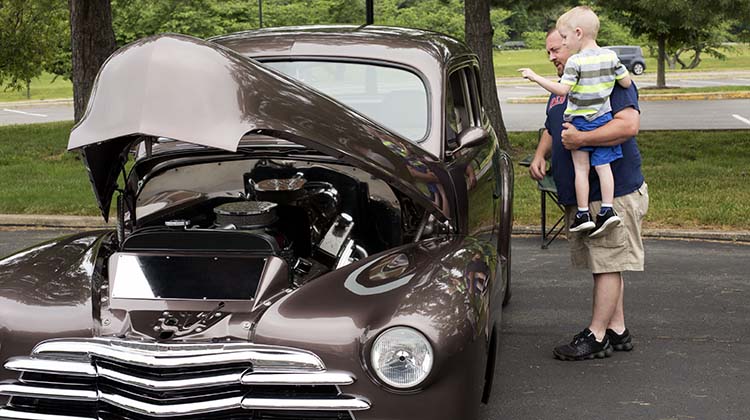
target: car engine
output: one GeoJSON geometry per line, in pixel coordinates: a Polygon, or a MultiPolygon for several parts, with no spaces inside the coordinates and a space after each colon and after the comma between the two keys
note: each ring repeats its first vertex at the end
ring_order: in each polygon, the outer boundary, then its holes
{"type": "MultiPolygon", "coordinates": [[[[280,257],[288,266],[291,285],[301,284],[326,272],[340,268],[369,255],[364,242],[354,237],[374,237],[369,232],[376,230],[392,232],[399,230],[400,218],[384,204],[371,203],[362,207],[361,200],[368,200],[367,185],[346,175],[318,168],[309,171],[310,177],[299,170],[287,177],[274,177],[290,173],[289,168],[274,170],[264,167],[262,171],[243,174],[244,193],[232,197],[217,197],[170,213],[159,219],[141,226],[123,238],[119,251],[127,253],[165,253],[235,254],[280,257]],[[354,217],[369,218],[371,226],[358,226],[354,217]],[[320,180],[328,178],[337,183],[339,188],[332,182],[320,180]],[[391,225],[383,230],[383,223],[391,225]],[[343,197],[339,189],[346,191],[343,197]]],[[[384,239],[370,239],[368,245],[378,251],[384,239]]]]}

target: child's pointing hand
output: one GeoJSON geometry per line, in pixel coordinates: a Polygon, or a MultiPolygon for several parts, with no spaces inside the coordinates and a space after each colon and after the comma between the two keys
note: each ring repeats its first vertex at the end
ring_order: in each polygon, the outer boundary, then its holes
{"type": "Polygon", "coordinates": [[[531,81],[535,81],[538,76],[537,75],[534,71],[529,68],[519,68],[518,71],[520,71],[522,76],[523,77],[531,81]]]}

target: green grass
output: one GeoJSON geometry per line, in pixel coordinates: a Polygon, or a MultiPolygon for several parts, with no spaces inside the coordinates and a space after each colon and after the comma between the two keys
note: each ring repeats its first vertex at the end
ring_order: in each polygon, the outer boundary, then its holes
{"type": "MultiPolygon", "coordinates": [[[[729,47],[723,48],[722,52],[727,55],[727,60],[722,60],[710,56],[705,53],[701,55],[701,63],[697,68],[689,70],[681,70],[678,63],[675,70],[667,69],[667,74],[674,73],[700,71],[717,71],[740,70],[746,70],[750,69],[750,44],[739,44],[729,47]]],[[[657,66],[657,58],[648,56],[648,50],[644,48],[644,55],[646,55],[646,62],[647,72],[655,73],[657,66]]],[[[684,54],[681,58],[686,64],[690,63],[693,55],[684,54]]]]}
{"type": "MultiPolygon", "coordinates": [[[[646,223],[648,227],[727,229],[750,230],[750,169],[747,164],[750,160],[750,130],[730,131],[660,131],[642,132],[637,138],[643,157],[643,170],[649,185],[651,203],[646,223]]],[[[84,167],[76,154],[65,151],[71,122],[0,127],[0,178],[3,182],[0,188],[0,213],[97,215],[98,211],[84,167]]],[[[523,225],[538,225],[540,208],[538,191],[526,168],[515,165],[515,200],[514,205],[515,223],[523,225]]],[[[512,155],[515,162],[532,153],[537,145],[536,132],[514,132],[509,135],[513,146],[512,155]]],[[[550,220],[555,213],[550,210],[550,220]]]]}
{"type": "MultiPolygon", "coordinates": [[[[650,206],[645,225],[649,227],[658,227],[692,229],[750,229],[750,168],[746,165],[750,160],[750,131],[746,130],[730,131],[653,131],[639,133],[638,142],[643,158],[643,172],[649,186],[650,206]]],[[[540,215],[539,192],[525,167],[516,166],[516,177],[514,210],[516,223],[524,225],[538,225],[540,215]]],[[[536,145],[536,132],[511,133],[511,141],[514,146],[513,154],[515,162],[532,153],[536,145]]],[[[555,212],[551,211],[547,214],[551,220],[555,212]]]]}
{"type": "Polygon", "coordinates": [[[66,151],[67,139],[73,122],[59,122],[55,123],[21,125],[0,127],[0,179],[3,183],[0,187],[0,213],[96,215],[98,213],[85,169],[77,154],[66,151]]]}
{"type": "MultiPolygon", "coordinates": [[[[544,50],[540,49],[534,50],[533,49],[522,50],[494,51],[494,65],[496,77],[520,77],[517,69],[521,67],[528,67],[539,74],[551,77],[555,75],[555,69],[548,60],[548,56],[544,50]]],[[[738,44],[723,51],[727,56],[727,60],[722,60],[703,54],[701,64],[695,69],[689,70],[667,69],[667,76],[683,72],[745,70],[750,69],[750,44],[738,44]]],[[[648,56],[648,49],[644,49],[646,61],[647,73],[655,74],[657,66],[655,57],[648,56]]],[[[689,63],[689,57],[683,57],[685,62],[689,63]]]]}
{"type": "MultiPolygon", "coordinates": [[[[68,80],[58,77],[53,83],[54,75],[47,73],[43,73],[39,78],[32,80],[30,87],[31,100],[70,98],[73,96],[72,89],[72,83],[68,80]]],[[[0,102],[22,101],[29,100],[26,95],[26,90],[16,91],[7,90],[5,86],[0,86],[0,102]]]]}

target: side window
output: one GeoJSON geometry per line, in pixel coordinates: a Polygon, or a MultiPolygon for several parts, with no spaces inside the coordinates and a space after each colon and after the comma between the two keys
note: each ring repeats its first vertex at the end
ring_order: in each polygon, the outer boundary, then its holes
{"type": "Polygon", "coordinates": [[[470,85],[472,78],[466,67],[453,72],[449,77],[446,93],[445,115],[446,123],[446,138],[449,149],[455,148],[455,139],[460,132],[469,126],[476,125],[476,118],[473,110],[478,108],[470,92],[470,85]]]}
{"type": "Polygon", "coordinates": [[[474,125],[478,126],[482,126],[483,107],[481,91],[481,86],[479,72],[477,67],[472,67],[468,73],[469,75],[469,93],[472,104],[474,125]]]}

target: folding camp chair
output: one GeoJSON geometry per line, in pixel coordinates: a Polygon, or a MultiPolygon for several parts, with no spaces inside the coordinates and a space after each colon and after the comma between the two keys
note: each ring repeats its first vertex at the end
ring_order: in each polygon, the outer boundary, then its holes
{"type": "MultiPolygon", "coordinates": [[[[564,227],[564,223],[565,209],[559,202],[556,186],[552,177],[550,168],[546,173],[545,177],[536,184],[540,192],[541,212],[541,248],[546,250],[562,231],[564,227]],[[561,212],[555,223],[547,230],[547,197],[553,202],[561,212]]],[[[528,156],[520,161],[518,165],[529,167],[533,159],[533,156],[528,156]]],[[[544,129],[539,129],[539,137],[540,138],[544,129]]]]}

